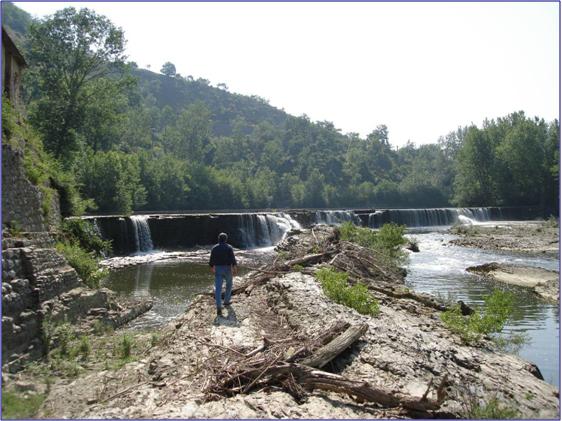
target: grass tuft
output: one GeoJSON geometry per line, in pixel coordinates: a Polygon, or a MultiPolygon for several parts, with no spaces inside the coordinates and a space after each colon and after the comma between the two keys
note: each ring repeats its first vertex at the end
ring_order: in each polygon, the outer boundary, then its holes
{"type": "Polygon", "coordinates": [[[22,394],[10,391],[2,390],[2,419],[28,419],[33,417],[37,412],[46,397],[41,394],[22,394]]]}

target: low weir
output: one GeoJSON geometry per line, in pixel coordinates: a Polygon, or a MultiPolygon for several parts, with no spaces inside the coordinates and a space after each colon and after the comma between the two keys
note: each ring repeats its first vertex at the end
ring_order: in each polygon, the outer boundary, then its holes
{"type": "Polygon", "coordinates": [[[291,229],[300,228],[300,224],[288,214],[282,213],[246,213],[242,214],[193,214],[149,215],[84,217],[85,219],[92,220],[104,239],[111,240],[114,254],[125,255],[133,253],[148,252],[155,249],[162,250],[173,250],[204,246],[216,243],[219,232],[226,232],[229,236],[229,243],[238,248],[249,248],[271,246],[277,244],[291,229]]]}
{"type": "Polygon", "coordinates": [[[334,225],[349,221],[357,225],[376,228],[391,222],[412,227],[446,226],[461,222],[477,222],[515,220],[528,220],[546,216],[539,207],[488,207],[482,208],[387,209],[341,210],[291,210],[284,212],[226,213],[175,214],[159,214],[124,216],[87,216],[82,218],[92,221],[104,239],[112,240],[113,252],[118,255],[124,255],[155,250],[175,250],[215,244],[220,231],[229,234],[229,243],[238,248],[249,248],[271,246],[275,245],[292,229],[320,224],[334,225]]]}

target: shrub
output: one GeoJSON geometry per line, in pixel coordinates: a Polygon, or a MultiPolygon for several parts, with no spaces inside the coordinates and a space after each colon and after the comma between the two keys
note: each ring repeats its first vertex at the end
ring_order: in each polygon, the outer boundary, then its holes
{"type": "Polygon", "coordinates": [[[61,229],[60,234],[66,243],[78,244],[82,249],[93,252],[99,257],[106,255],[111,251],[111,241],[103,240],[97,231],[92,222],[78,218],[67,218],[61,225],[61,229]]]}
{"type": "Polygon", "coordinates": [[[340,239],[353,242],[361,246],[372,249],[394,260],[400,259],[404,255],[399,247],[408,242],[404,236],[405,226],[392,223],[384,225],[377,231],[368,228],[358,227],[350,222],[345,222],[339,226],[340,239]]]}
{"type": "Polygon", "coordinates": [[[56,246],[58,251],[63,254],[70,264],[77,272],[84,282],[91,288],[99,288],[100,282],[107,274],[107,270],[100,270],[96,258],[92,255],[75,244],[63,243],[59,242],[56,246]]]}
{"type": "Polygon", "coordinates": [[[461,312],[460,305],[456,304],[453,308],[442,313],[441,318],[447,328],[460,335],[463,340],[467,343],[472,343],[478,341],[485,335],[500,332],[509,318],[513,311],[513,305],[514,299],[511,293],[499,290],[495,290],[489,296],[485,297],[484,309],[475,312],[469,316],[463,316],[461,312]]]}
{"type": "Polygon", "coordinates": [[[90,354],[91,350],[91,346],[88,337],[84,336],[82,336],[78,345],[76,349],[76,353],[85,357],[86,358],[90,354]]]}
{"type": "Polygon", "coordinates": [[[360,313],[374,316],[378,314],[379,310],[379,303],[368,291],[367,287],[363,284],[357,284],[352,286],[348,285],[348,276],[346,273],[334,271],[328,268],[323,268],[316,272],[316,276],[321,283],[324,293],[332,300],[340,304],[342,304],[354,309],[360,313]]]}

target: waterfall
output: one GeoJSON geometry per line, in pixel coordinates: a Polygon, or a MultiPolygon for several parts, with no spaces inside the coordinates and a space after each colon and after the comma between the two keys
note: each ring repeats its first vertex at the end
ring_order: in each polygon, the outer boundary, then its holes
{"type": "Polygon", "coordinates": [[[149,251],[153,250],[153,245],[151,237],[150,229],[147,221],[149,216],[141,215],[135,215],[130,217],[134,229],[133,232],[135,241],[136,251],[141,252],[149,251]]]}
{"type": "Polygon", "coordinates": [[[271,239],[270,230],[268,225],[268,219],[266,215],[259,214],[255,215],[258,223],[257,238],[257,244],[261,246],[267,246],[271,245],[271,239]]]}
{"type": "Polygon", "coordinates": [[[244,246],[248,248],[272,246],[283,240],[288,232],[292,229],[301,229],[300,224],[287,214],[283,213],[278,213],[274,214],[245,214],[239,215],[239,230],[244,246]]]}
{"type": "Polygon", "coordinates": [[[491,213],[489,208],[434,208],[432,209],[395,209],[379,210],[369,214],[368,222],[368,226],[372,228],[380,228],[383,224],[391,222],[409,227],[443,226],[452,225],[458,222],[467,223],[491,221],[491,213]]]}
{"type": "Polygon", "coordinates": [[[357,225],[361,225],[361,221],[359,217],[352,211],[338,210],[331,210],[329,211],[316,211],[315,216],[316,223],[319,224],[335,225],[340,224],[344,222],[351,222],[357,225]]]}

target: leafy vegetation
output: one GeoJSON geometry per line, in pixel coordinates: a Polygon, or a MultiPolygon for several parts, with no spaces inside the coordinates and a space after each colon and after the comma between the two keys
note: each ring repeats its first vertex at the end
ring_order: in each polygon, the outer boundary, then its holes
{"type": "Polygon", "coordinates": [[[68,243],[78,244],[81,248],[95,253],[99,257],[103,256],[111,251],[111,241],[103,240],[95,228],[92,222],[77,218],[68,218],[61,223],[60,236],[68,243]]]}
{"type": "Polygon", "coordinates": [[[319,281],[326,296],[337,303],[347,306],[354,309],[360,313],[375,316],[379,313],[379,302],[369,293],[367,288],[364,284],[358,283],[354,285],[348,285],[348,276],[346,273],[335,271],[329,268],[322,268],[316,272],[316,276],[319,281]]]}
{"type": "Polygon", "coordinates": [[[99,269],[98,261],[91,253],[83,249],[79,245],[72,243],[68,243],[58,242],[56,246],[57,250],[64,255],[70,265],[75,269],[82,280],[91,288],[99,288],[100,282],[103,278],[107,276],[107,271],[99,269]]]}
{"type": "Polygon", "coordinates": [[[2,390],[2,419],[28,419],[34,416],[45,399],[45,395],[41,394],[24,394],[13,391],[2,390]]]}
{"type": "MultiPolygon", "coordinates": [[[[46,149],[77,184],[89,210],[127,213],[136,210],[222,209],[300,207],[437,207],[444,206],[539,205],[555,212],[558,206],[559,122],[528,118],[521,112],[483,122],[481,129],[475,126],[461,127],[437,140],[435,144],[416,146],[412,143],[400,148],[392,148],[387,127],[382,123],[364,138],[354,133],[343,134],[330,122],[313,122],[306,116],[295,117],[271,106],[263,98],[230,93],[224,82],[212,87],[208,80],[179,74],[171,61],[164,63],[160,74],[141,69],[134,63],[126,63],[123,54],[125,34],[104,17],[86,9],[67,8],[41,20],[32,21],[31,16],[11,5],[7,22],[24,39],[30,65],[26,75],[25,96],[33,126],[42,136],[46,149]]],[[[36,175],[30,169],[32,179],[45,178],[40,170],[36,175]]]]}
{"type": "Polygon", "coordinates": [[[488,401],[482,406],[479,401],[475,399],[470,402],[466,407],[464,417],[467,419],[515,419],[520,417],[520,413],[516,408],[505,406],[507,405],[501,403],[496,396],[488,401]]]}
{"type": "Polygon", "coordinates": [[[63,216],[76,215],[82,214],[86,207],[93,205],[93,201],[85,201],[79,196],[77,181],[72,173],[63,169],[59,162],[55,159],[45,150],[40,136],[26,120],[20,112],[13,107],[9,100],[2,96],[2,142],[12,148],[23,152],[23,165],[27,176],[31,183],[37,186],[43,194],[42,209],[44,216],[49,216],[55,189],[60,197],[61,212],[63,216]]]}
{"type": "Polygon", "coordinates": [[[111,249],[111,242],[103,240],[90,221],[74,218],[69,218],[62,223],[58,233],[59,240],[56,246],[57,250],[64,255],[70,265],[75,269],[82,280],[91,288],[98,288],[102,279],[106,277],[108,272],[104,269],[100,269],[99,264],[99,259],[107,254],[111,249]]]}
{"type": "Polygon", "coordinates": [[[358,227],[350,222],[345,222],[339,227],[340,237],[343,240],[353,242],[365,247],[370,248],[392,259],[399,259],[403,257],[403,253],[401,250],[401,246],[407,243],[407,239],[404,237],[405,227],[393,223],[385,224],[377,231],[368,228],[358,227]]]}
{"type": "Polygon", "coordinates": [[[456,305],[452,308],[442,313],[441,318],[446,327],[452,331],[460,335],[464,342],[471,344],[477,342],[485,335],[501,332],[502,329],[514,310],[513,306],[514,298],[512,294],[508,292],[499,290],[495,290],[485,298],[485,303],[483,309],[476,311],[469,316],[463,316],[461,310],[460,305],[456,305]]]}

